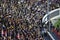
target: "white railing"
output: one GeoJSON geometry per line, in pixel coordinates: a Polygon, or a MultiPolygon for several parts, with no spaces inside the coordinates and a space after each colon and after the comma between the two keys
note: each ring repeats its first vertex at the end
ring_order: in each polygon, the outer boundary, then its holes
{"type": "Polygon", "coordinates": [[[50,34],[51,33],[47,31],[48,35],[50,36],[52,40],[55,40],[55,38],[50,34]]]}
{"type": "Polygon", "coordinates": [[[46,23],[51,19],[54,17],[58,16],[59,14],[60,16],[60,8],[56,9],[51,11],[43,17],[42,22],[42,23],[46,23]],[[49,17],[49,18],[48,19],[48,17],[49,17]]]}

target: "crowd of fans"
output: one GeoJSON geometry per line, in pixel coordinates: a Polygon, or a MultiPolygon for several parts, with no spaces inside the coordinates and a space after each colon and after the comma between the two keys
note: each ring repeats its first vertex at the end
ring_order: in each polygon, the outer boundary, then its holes
{"type": "MultiPolygon", "coordinates": [[[[47,0],[0,0],[0,40],[44,40],[43,36],[41,36],[40,32],[41,34],[40,30],[41,31],[42,24],[42,20],[43,16],[47,13],[47,2],[48,4],[47,0]]],[[[50,12],[52,10],[60,7],[60,0],[52,0],[50,1],[49,2],[49,7],[50,11],[49,9],[50,12]]]]}

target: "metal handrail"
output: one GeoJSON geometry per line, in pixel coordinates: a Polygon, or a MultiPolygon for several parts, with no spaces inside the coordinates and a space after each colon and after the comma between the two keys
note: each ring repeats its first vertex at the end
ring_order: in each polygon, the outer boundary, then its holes
{"type": "Polygon", "coordinates": [[[43,17],[42,22],[42,23],[45,22],[46,23],[47,22],[52,18],[59,15],[60,15],[60,8],[56,9],[51,11],[43,17]],[[51,18],[49,19],[48,18],[49,15],[51,18]],[[56,12],[57,12],[57,13],[56,14],[56,12]],[[54,16],[52,16],[52,15],[53,15],[54,16]]]}

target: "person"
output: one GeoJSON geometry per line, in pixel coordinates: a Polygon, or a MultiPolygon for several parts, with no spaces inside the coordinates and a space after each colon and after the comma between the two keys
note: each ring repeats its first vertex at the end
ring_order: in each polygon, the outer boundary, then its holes
{"type": "MultiPolygon", "coordinates": [[[[6,38],[10,40],[17,40],[17,39],[19,40],[22,39],[22,40],[35,40],[36,39],[36,40],[40,40],[40,37],[39,37],[41,34],[38,34],[39,31],[37,30],[42,28],[42,18],[43,18],[43,16],[46,14],[47,11],[47,5],[46,4],[47,4],[47,1],[46,0],[40,0],[39,2],[38,0],[33,0],[33,1],[32,0],[1,0],[0,2],[1,2],[1,5],[0,5],[0,13],[1,15],[0,15],[0,30],[1,30],[1,36],[3,36],[3,37],[1,37],[2,39],[3,40],[3,38],[5,39],[6,38]],[[38,28],[38,27],[41,27],[41,28],[38,28]],[[3,35],[5,35],[4,37],[3,35]],[[18,37],[16,38],[16,36],[18,37]],[[4,30],[5,30],[5,31],[4,30]]],[[[55,0],[56,2],[52,3],[52,0],[50,5],[52,5],[52,6],[50,6],[49,12],[50,10],[56,9],[57,6],[56,5],[59,5],[60,6],[59,4],[60,3],[55,0]],[[56,2],[58,3],[56,4],[56,2]],[[56,4],[56,5],[55,4],[56,4]]],[[[43,40],[43,37],[41,37],[41,40],[43,40]]],[[[59,0],[58,1],[59,1],[59,0]]],[[[41,32],[40,32],[41,33],[41,32]]]]}

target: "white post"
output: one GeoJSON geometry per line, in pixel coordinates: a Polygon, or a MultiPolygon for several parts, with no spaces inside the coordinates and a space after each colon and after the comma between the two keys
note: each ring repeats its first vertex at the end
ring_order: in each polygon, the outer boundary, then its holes
{"type": "MultiPolygon", "coordinates": [[[[47,15],[49,12],[49,0],[47,0],[47,15]]],[[[50,30],[50,20],[49,22],[49,32],[50,30]]],[[[48,20],[50,19],[49,16],[47,16],[48,20]]]]}

